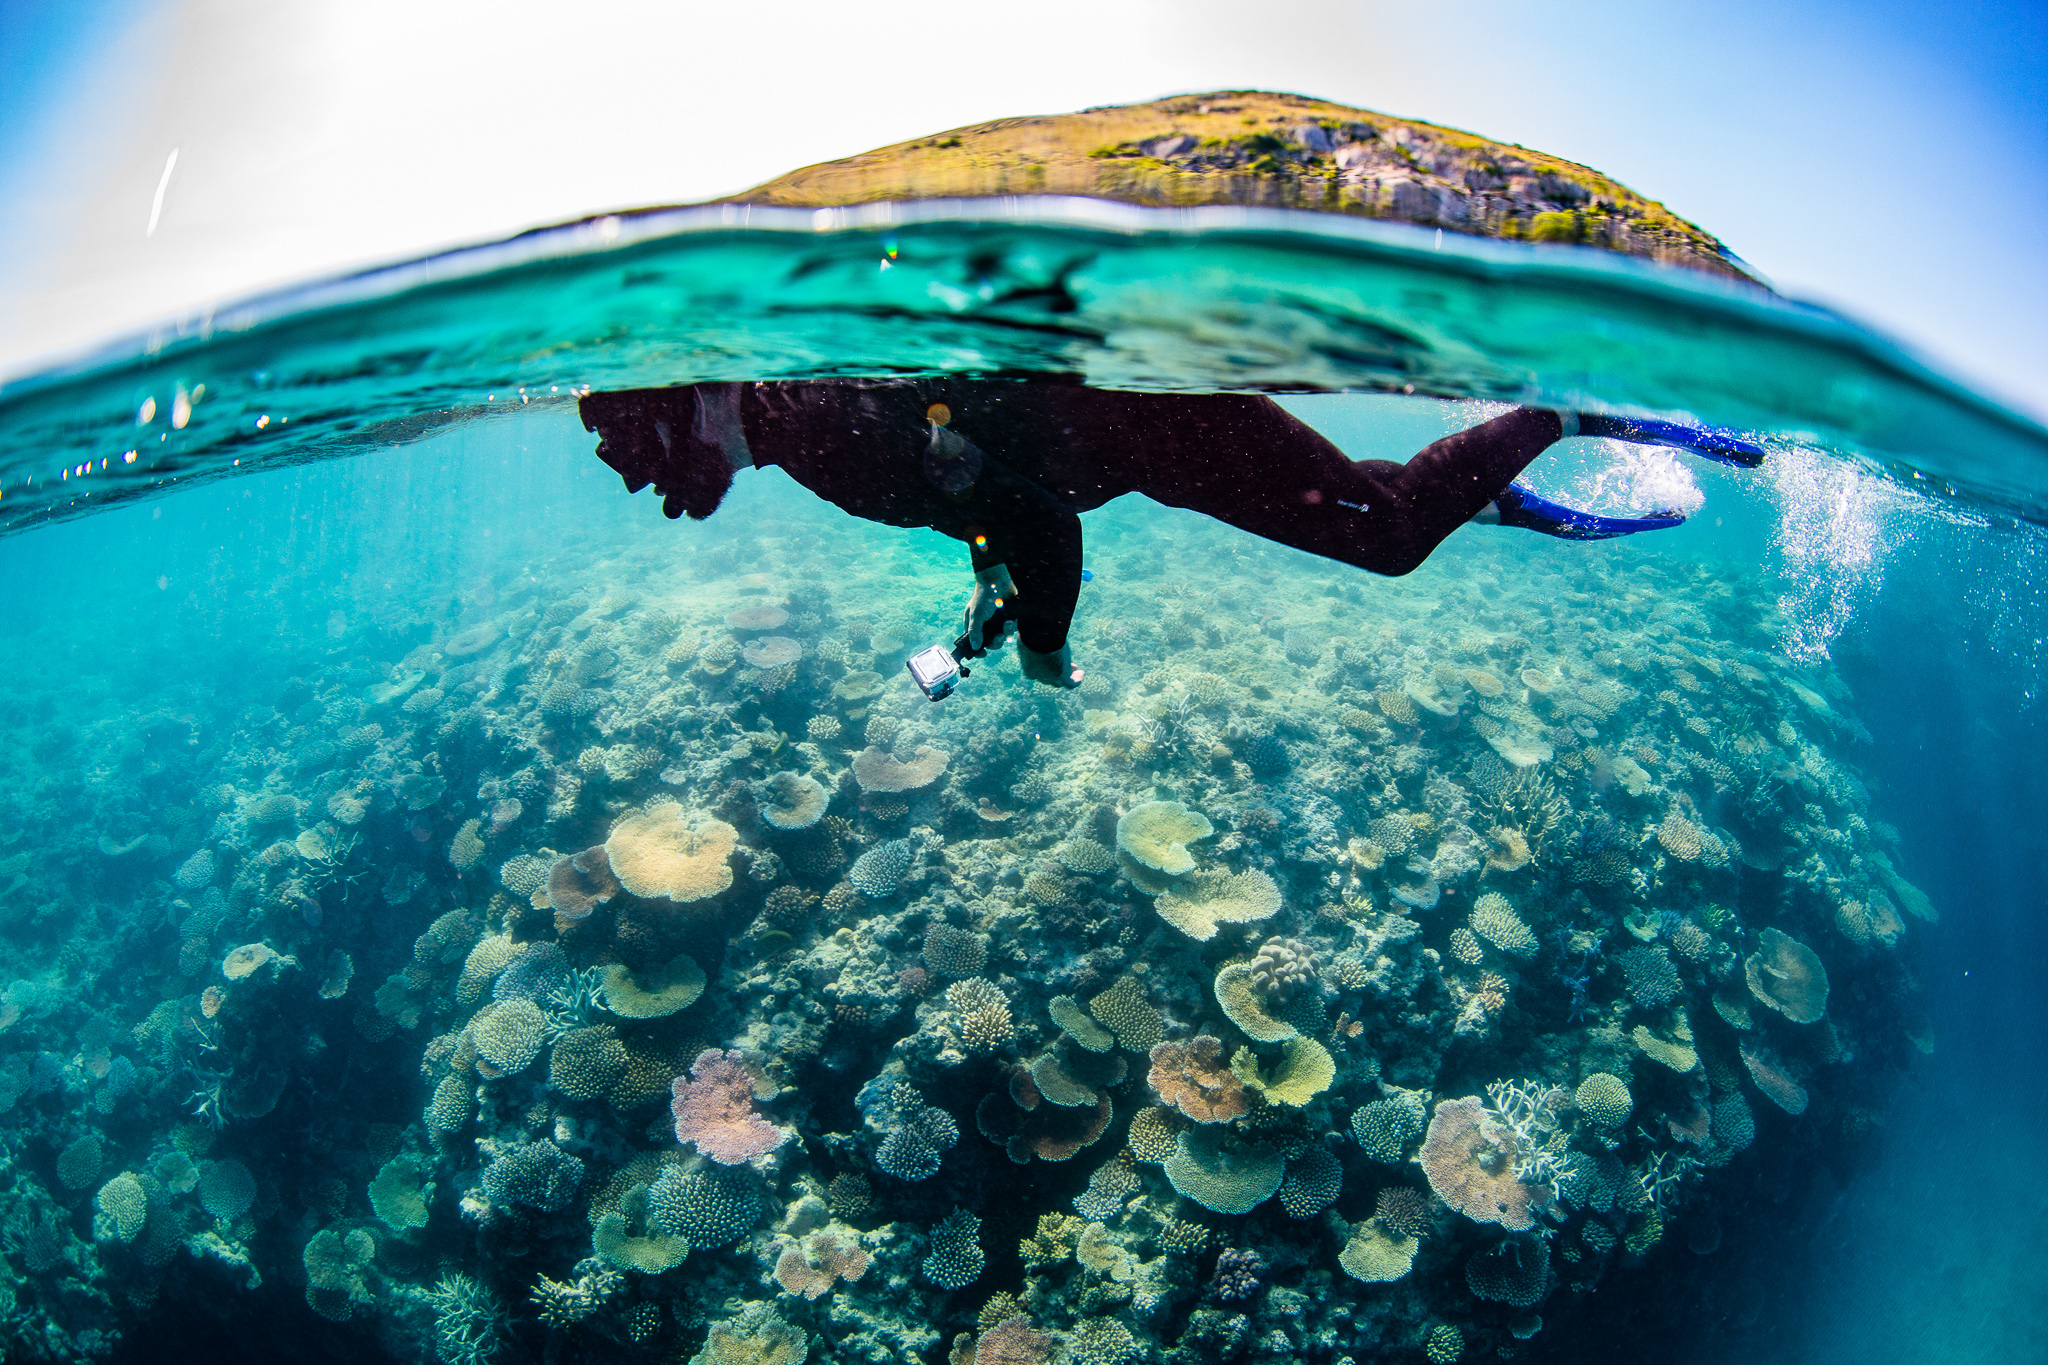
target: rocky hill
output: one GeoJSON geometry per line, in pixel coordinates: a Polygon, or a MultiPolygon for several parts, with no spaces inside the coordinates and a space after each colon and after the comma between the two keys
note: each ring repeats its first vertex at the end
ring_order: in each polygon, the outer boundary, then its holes
{"type": "Polygon", "coordinates": [[[1005,119],[949,131],[795,171],[731,198],[730,202],[813,207],[920,198],[1075,194],[1153,206],[1262,205],[1401,221],[1467,234],[1515,240],[1578,243],[1736,278],[1751,278],[1712,234],[1589,167],[1465,132],[1291,94],[1227,91],[1049,116],[1005,119]]]}

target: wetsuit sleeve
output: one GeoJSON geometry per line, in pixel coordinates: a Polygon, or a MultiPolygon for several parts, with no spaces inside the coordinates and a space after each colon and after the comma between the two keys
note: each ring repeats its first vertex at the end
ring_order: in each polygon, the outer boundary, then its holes
{"type": "MultiPolygon", "coordinates": [[[[967,541],[976,572],[1001,564],[1006,566],[1017,589],[1018,634],[1024,645],[1040,653],[1054,653],[1065,644],[1080,590],[1083,553],[1082,527],[1077,515],[1045,489],[990,456],[971,495],[959,508],[947,508],[947,519],[958,518],[958,533],[967,541]]],[[[935,521],[941,531],[956,533],[935,521]]]]}

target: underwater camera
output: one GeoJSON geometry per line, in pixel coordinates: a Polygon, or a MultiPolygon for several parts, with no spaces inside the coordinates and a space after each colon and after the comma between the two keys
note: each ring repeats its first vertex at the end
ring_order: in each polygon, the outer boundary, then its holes
{"type": "Polygon", "coordinates": [[[1001,645],[1006,629],[1015,619],[1012,609],[1004,606],[983,624],[981,646],[977,647],[970,632],[961,634],[950,647],[938,644],[927,647],[909,658],[905,666],[921,692],[933,703],[942,700],[955,690],[961,681],[972,674],[963,661],[971,658],[978,659],[990,649],[1001,645]]]}

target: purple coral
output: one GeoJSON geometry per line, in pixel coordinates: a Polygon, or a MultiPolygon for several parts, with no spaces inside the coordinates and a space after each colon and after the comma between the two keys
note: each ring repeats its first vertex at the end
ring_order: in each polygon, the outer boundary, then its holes
{"type": "Polygon", "coordinates": [[[1253,1249],[1226,1248],[1219,1254],[1210,1285],[1210,1296],[1218,1302],[1233,1303],[1250,1301],[1258,1296],[1263,1287],[1262,1274],[1266,1267],[1262,1257],[1253,1249]]]}
{"type": "Polygon", "coordinates": [[[701,1053],[693,1063],[689,1077],[677,1077],[672,1086],[672,1109],[678,1141],[694,1144],[700,1152],[722,1165],[737,1165],[779,1147],[791,1134],[757,1115],[753,1109],[753,1080],[744,1067],[741,1052],[710,1049],[701,1053]]]}

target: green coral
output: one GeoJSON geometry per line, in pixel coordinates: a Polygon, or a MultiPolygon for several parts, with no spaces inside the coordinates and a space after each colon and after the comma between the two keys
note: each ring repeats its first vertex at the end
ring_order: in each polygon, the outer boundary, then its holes
{"type": "Polygon", "coordinates": [[[1579,1111],[1594,1124],[1603,1129],[1615,1129],[1625,1123],[1632,1111],[1633,1101],[1627,1085],[1621,1078],[1606,1072],[1595,1072],[1587,1077],[1577,1089],[1574,1102],[1579,1111]]]}
{"type": "Polygon", "coordinates": [[[372,1210],[379,1219],[396,1231],[427,1226],[434,1185],[424,1179],[425,1172],[420,1160],[409,1155],[400,1155],[385,1163],[370,1184],[368,1194],[372,1210]]]}
{"type": "Polygon", "coordinates": [[[1220,1125],[1206,1125],[1178,1137],[1175,1153],[1164,1162],[1164,1170],[1175,1191],[1217,1213],[1244,1214],[1274,1195],[1282,1184],[1286,1164],[1279,1153],[1266,1145],[1246,1142],[1222,1131],[1220,1125]]]}
{"type": "Polygon", "coordinates": [[[1353,1133],[1370,1159],[1387,1164],[1397,1164],[1404,1159],[1407,1144],[1423,1134],[1427,1116],[1419,1097],[1410,1094],[1368,1103],[1354,1112],[1351,1122],[1353,1133]]]}

